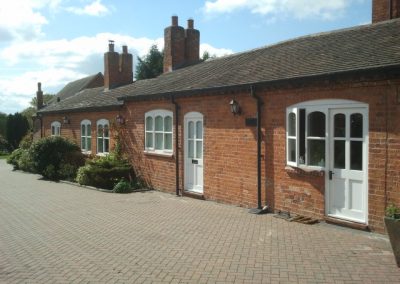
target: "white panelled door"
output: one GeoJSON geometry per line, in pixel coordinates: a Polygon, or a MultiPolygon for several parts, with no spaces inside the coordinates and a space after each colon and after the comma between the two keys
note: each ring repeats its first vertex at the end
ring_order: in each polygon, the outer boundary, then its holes
{"type": "Polygon", "coordinates": [[[184,158],[185,162],[184,187],[185,191],[189,191],[202,194],[203,192],[203,115],[199,113],[195,112],[191,112],[186,114],[184,120],[184,128],[185,126],[184,135],[185,153],[184,158]]]}
{"type": "Polygon", "coordinates": [[[368,210],[367,190],[368,144],[367,138],[368,132],[368,114],[366,108],[345,108],[341,109],[330,109],[329,150],[329,168],[327,172],[328,186],[328,203],[327,210],[328,215],[339,218],[357,222],[366,223],[368,210]]]}

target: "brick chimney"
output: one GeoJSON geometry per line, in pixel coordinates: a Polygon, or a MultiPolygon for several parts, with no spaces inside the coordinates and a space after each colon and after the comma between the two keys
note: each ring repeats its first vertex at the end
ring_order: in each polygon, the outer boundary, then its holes
{"type": "Polygon", "coordinates": [[[41,82],[38,82],[38,89],[36,93],[36,104],[37,110],[41,110],[39,109],[43,108],[44,101],[43,97],[43,93],[41,89],[41,82]]]}
{"type": "Polygon", "coordinates": [[[400,0],[373,0],[372,7],[372,22],[374,23],[388,20],[398,18],[400,17],[400,0]]]}
{"type": "Polygon", "coordinates": [[[105,89],[111,89],[120,86],[132,83],[133,81],[133,59],[132,54],[128,53],[128,49],[127,46],[123,46],[123,50],[122,55],[114,51],[114,41],[110,40],[109,43],[109,50],[104,55],[104,85],[105,89]]]}
{"type": "Polygon", "coordinates": [[[172,25],[164,29],[164,73],[173,71],[181,67],[199,62],[199,57],[200,33],[198,30],[194,29],[193,20],[191,19],[188,20],[188,26],[186,30],[182,27],[178,25],[178,16],[172,16],[172,25]]]}

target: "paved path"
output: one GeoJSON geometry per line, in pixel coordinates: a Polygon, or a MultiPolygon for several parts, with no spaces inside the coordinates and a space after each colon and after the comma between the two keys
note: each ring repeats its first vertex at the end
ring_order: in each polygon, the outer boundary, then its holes
{"type": "Polygon", "coordinates": [[[252,283],[400,283],[400,269],[396,266],[388,241],[384,236],[366,233],[323,224],[307,225],[287,222],[269,215],[257,216],[248,214],[246,209],[155,192],[138,193],[119,195],[90,190],[68,185],[39,180],[39,176],[12,171],[10,166],[0,159],[0,283],[252,283]]]}

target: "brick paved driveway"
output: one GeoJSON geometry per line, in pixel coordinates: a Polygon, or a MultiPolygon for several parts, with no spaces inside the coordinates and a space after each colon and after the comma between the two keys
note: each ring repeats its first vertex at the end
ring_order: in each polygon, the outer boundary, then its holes
{"type": "Polygon", "coordinates": [[[385,237],[323,224],[313,226],[287,222],[269,215],[257,216],[248,214],[246,209],[204,201],[200,201],[157,192],[136,193],[125,195],[110,194],[81,188],[65,184],[60,184],[39,180],[38,176],[11,171],[10,167],[0,160],[0,283],[179,283],[231,283],[400,283],[400,270],[396,266],[388,241],[385,237]]]}

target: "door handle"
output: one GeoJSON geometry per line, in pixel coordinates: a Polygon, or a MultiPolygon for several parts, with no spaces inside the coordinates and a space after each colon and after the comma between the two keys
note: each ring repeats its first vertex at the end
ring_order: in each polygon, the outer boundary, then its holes
{"type": "Polygon", "coordinates": [[[329,180],[332,180],[333,175],[334,175],[333,171],[329,171],[329,180]]]}

